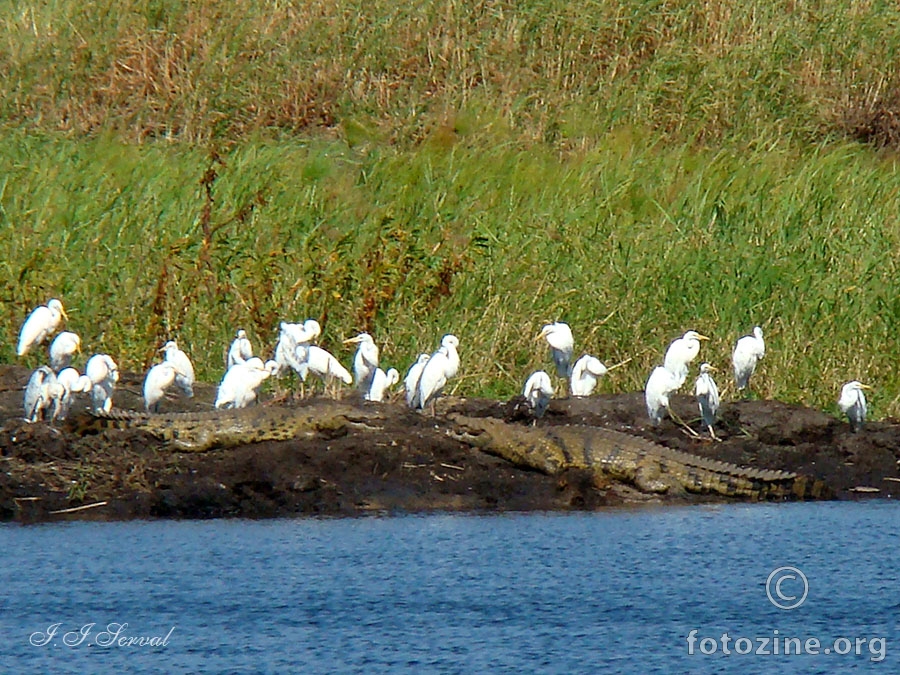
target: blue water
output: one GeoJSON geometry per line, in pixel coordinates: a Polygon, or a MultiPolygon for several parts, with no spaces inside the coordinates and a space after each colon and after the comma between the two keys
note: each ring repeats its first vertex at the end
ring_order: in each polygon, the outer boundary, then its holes
{"type": "MultiPolygon", "coordinates": [[[[2,605],[0,609],[0,672],[301,672],[306,673],[453,672],[468,673],[697,672],[897,672],[900,661],[900,509],[895,503],[869,502],[698,507],[575,514],[475,516],[447,515],[329,520],[84,523],[0,527],[2,605]],[[780,610],[767,599],[766,579],[781,566],[796,566],[809,580],[806,601],[793,610],[780,610]],[[819,639],[819,654],[736,654],[734,648],[773,651],[773,639],[819,639]],[[156,638],[153,645],[128,644],[128,638],[156,638]]],[[[769,590],[782,605],[801,597],[799,576],[769,590]]]]}

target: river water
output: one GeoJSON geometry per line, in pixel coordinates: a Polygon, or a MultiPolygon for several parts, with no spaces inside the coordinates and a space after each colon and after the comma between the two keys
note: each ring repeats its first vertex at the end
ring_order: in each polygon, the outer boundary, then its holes
{"type": "Polygon", "coordinates": [[[586,514],[442,515],[332,519],[181,521],[0,525],[2,609],[0,613],[0,672],[243,672],[362,673],[399,672],[501,673],[794,672],[898,671],[900,661],[900,507],[895,503],[871,501],[856,503],[811,503],[618,510],[586,514]]]}

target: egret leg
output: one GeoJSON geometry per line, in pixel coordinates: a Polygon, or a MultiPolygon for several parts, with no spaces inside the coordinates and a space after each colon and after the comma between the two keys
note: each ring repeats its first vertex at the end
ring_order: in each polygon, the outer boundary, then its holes
{"type": "Polygon", "coordinates": [[[699,438],[699,434],[696,432],[688,425],[678,416],[673,411],[670,406],[667,406],[667,410],[670,416],[673,420],[684,428],[690,435],[694,437],[699,438]]]}

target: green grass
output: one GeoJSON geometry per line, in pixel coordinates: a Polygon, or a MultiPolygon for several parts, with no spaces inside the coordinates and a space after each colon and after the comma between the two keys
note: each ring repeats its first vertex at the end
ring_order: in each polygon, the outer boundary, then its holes
{"type": "Polygon", "coordinates": [[[165,2],[89,3],[54,0],[41,4],[0,3],[0,128],[0,249],[7,252],[0,261],[0,359],[13,363],[16,332],[29,309],[53,296],[61,297],[87,352],[110,351],[127,370],[145,369],[164,340],[177,337],[207,381],[219,380],[225,350],[236,328],[245,327],[263,355],[273,347],[279,321],[317,318],[324,326],[323,344],[348,364],[353,354],[339,341],[367,329],[380,342],[384,365],[404,368],[451,330],[461,338],[460,394],[509,397],[533,369],[551,367],[545,344],[533,341],[545,321],[566,320],[575,331],[576,347],[611,364],[629,360],[601,384],[601,391],[637,391],[671,339],[692,328],[712,337],[702,353],[728,382],[733,341],[759,323],[766,332],[768,352],[753,383],[760,395],[832,409],[841,383],[856,378],[874,386],[872,412],[881,417],[900,413],[897,279],[900,187],[891,143],[896,99],[897,10],[889,3],[833,2],[808,10],[794,3],[640,2],[569,4],[550,1],[422,4],[242,2],[196,8],[165,2]]]}

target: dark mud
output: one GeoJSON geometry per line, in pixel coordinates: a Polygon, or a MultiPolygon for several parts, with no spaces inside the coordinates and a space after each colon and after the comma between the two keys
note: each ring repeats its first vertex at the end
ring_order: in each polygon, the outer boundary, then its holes
{"type": "MultiPolygon", "coordinates": [[[[107,430],[87,436],[73,432],[73,423],[27,424],[21,420],[22,392],[29,373],[24,368],[0,365],[0,519],[27,522],[64,519],[90,519],[327,516],[436,511],[488,512],[493,511],[589,510],[623,505],[723,501],[722,497],[646,495],[633,486],[599,478],[590,472],[571,470],[555,477],[520,468],[448,437],[430,416],[411,412],[400,403],[364,404],[348,392],[343,402],[378,407],[388,420],[381,431],[342,431],[301,440],[261,443],[200,453],[175,452],[141,430],[107,430]]],[[[861,433],[853,434],[846,423],[826,413],[772,401],[725,402],[717,431],[722,441],[692,437],[668,419],[657,429],[647,421],[641,393],[554,400],[539,425],[582,424],[602,426],[638,435],[669,447],[746,466],[785,470],[811,475],[828,483],[837,499],[894,498],[899,489],[900,425],[893,421],[870,422],[861,433]]],[[[519,400],[443,399],[438,409],[438,419],[449,412],[495,417],[529,425],[519,400]]],[[[166,411],[211,409],[215,386],[200,384],[192,400],[173,395],[162,407],[166,411]]],[[[124,376],[115,397],[116,407],[141,410],[139,377],[124,376]]],[[[690,396],[675,397],[673,408],[699,430],[695,404],[690,396]]],[[[70,417],[86,409],[87,400],[78,400],[70,417]]],[[[316,405],[316,399],[286,403],[298,406],[316,405]]]]}

